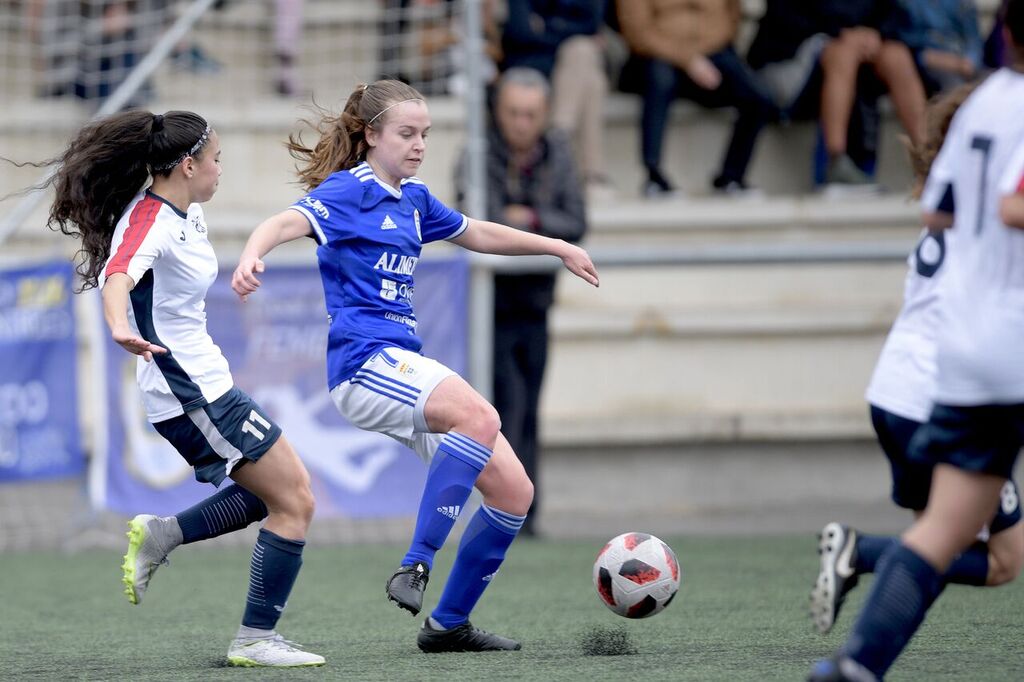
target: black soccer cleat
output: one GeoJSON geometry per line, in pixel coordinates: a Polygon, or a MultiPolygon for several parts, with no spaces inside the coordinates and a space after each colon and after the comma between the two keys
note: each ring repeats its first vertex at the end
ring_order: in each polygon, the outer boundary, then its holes
{"type": "Polygon", "coordinates": [[[810,598],[810,614],[816,628],[823,634],[828,633],[834,624],[846,596],[858,583],[858,576],[856,572],[857,542],[857,531],[842,524],[831,522],[824,527],[819,537],[820,571],[810,598]]]}
{"type": "Polygon", "coordinates": [[[422,608],[423,594],[429,579],[429,568],[424,562],[417,562],[409,566],[402,566],[388,581],[386,585],[386,594],[389,600],[396,603],[398,607],[407,610],[414,616],[418,614],[422,608]]]}
{"type": "Polygon", "coordinates": [[[424,623],[417,637],[417,644],[421,651],[428,653],[501,651],[513,651],[521,649],[521,644],[513,640],[490,633],[475,627],[468,621],[454,628],[446,630],[437,630],[430,626],[429,617],[424,623]]]}

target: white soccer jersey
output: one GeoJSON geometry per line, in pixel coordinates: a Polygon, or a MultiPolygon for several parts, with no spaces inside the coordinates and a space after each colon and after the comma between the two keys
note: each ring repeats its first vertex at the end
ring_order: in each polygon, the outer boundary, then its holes
{"type": "Polygon", "coordinates": [[[150,422],[160,422],[212,402],[230,390],[233,383],[226,360],[206,330],[205,295],[217,276],[218,262],[208,238],[202,207],[193,203],[184,215],[168,202],[147,190],[133,199],[116,227],[112,240],[111,253],[103,272],[101,286],[111,274],[125,273],[136,283],[130,294],[129,321],[134,331],[147,340],[168,349],[168,354],[154,355],[154,361],[147,363],[140,356],[137,363],[137,379],[150,422]]]}
{"type": "Polygon", "coordinates": [[[903,418],[923,423],[927,421],[932,409],[936,374],[936,340],[938,313],[938,291],[946,252],[944,232],[932,233],[925,229],[915,250],[908,259],[908,271],[905,278],[903,306],[888,335],[866,392],[866,399],[871,404],[903,418]]]}
{"type": "Polygon", "coordinates": [[[1011,167],[1024,134],[1024,74],[1003,68],[992,75],[961,105],[929,176],[921,203],[926,211],[945,210],[955,213],[954,225],[948,232],[949,254],[940,292],[936,402],[960,406],[1024,402],[1024,277],[1024,231],[1004,226],[998,216],[999,200],[1020,177],[1021,167],[1011,167]]]}

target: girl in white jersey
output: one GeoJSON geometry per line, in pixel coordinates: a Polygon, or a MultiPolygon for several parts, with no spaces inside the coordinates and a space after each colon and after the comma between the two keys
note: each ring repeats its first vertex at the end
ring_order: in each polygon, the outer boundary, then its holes
{"type": "Polygon", "coordinates": [[[176,546],[237,530],[266,517],[254,550],[247,600],[241,626],[227,653],[229,665],[290,667],[323,665],[324,659],[283,639],[274,629],[299,570],[304,540],[314,507],[307,471],[279,429],[249,397],[234,386],[225,358],[207,333],[204,297],[217,274],[217,260],[208,239],[201,204],[214,196],[221,175],[219,138],[202,117],[190,112],[172,111],[162,115],[130,110],[84,126],[58,161],[62,164],[51,182],[57,193],[49,214],[49,226],[81,240],[79,271],[85,289],[101,286],[104,312],[113,340],[138,358],[137,377],[150,422],[194,468],[197,480],[219,484],[228,476],[236,482],[196,506],[173,517],[137,516],[129,523],[130,546],[123,567],[126,592],[132,604],[140,601],[155,570],[176,546]]]}
{"type": "Polygon", "coordinates": [[[935,464],[927,507],[921,517],[879,558],[875,581],[851,633],[834,658],[815,664],[810,680],[881,680],[910,640],[944,587],[943,575],[956,557],[969,547],[1000,505],[1000,494],[1013,471],[1024,439],[1024,311],[1024,232],[1000,221],[1000,197],[1015,187],[1022,171],[1012,165],[1015,151],[1024,141],[1024,6],[1024,0],[1008,0],[1003,18],[1013,55],[1013,66],[996,71],[967,99],[954,118],[942,148],[934,162],[922,195],[923,224],[946,230],[949,246],[939,298],[940,320],[934,406],[928,421],[915,436],[911,455],[935,464]]]}
{"type": "MultiPolygon", "coordinates": [[[[946,252],[945,231],[924,229],[916,249],[910,254],[904,290],[904,303],[884,345],[866,393],[877,439],[891,465],[893,502],[919,516],[927,506],[933,464],[912,459],[910,445],[915,434],[930,415],[935,388],[937,336],[941,333],[938,320],[939,292],[946,252]]],[[[857,584],[860,575],[874,572],[879,558],[899,538],[866,534],[838,522],[827,523],[819,538],[820,572],[811,596],[811,618],[820,632],[827,633],[832,627],[847,593],[857,584]]],[[[980,540],[957,558],[943,576],[945,583],[996,586],[1014,580],[1024,563],[1024,534],[1017,489],[1012,481],[1005,482],[1000,508],[980,540]]],[[[976,85],[972,84],[953,89],[929,104],[924,144],[909,150],[918,186],[913,194],[918,196],[955,113],[976,85]]]]}
{"type": "Polygon", "coordinates": [[[327,362],[330,393],[340,413],[359,428],[385,433],[415,450],[430,465],[412,542],[399,570],[387,581],[386,597],[414,615],[419,612],[435,553],[442,546],[475,485],[483,493],[484,503],[467,525],[452,570],[438,604],[420,630],[416,641],[423,652],[517,650],[520,643],[473,627],[468,614],[496,574],[532,503],[533,485],[502,433],[496,410],[464,380],[442,364],[421,355],[412,303],[413,275],[423,243],[444,239],[474,251],[507,255],[544,254],[557,255],[571,272],[597,287],[598,275],[585,250],[566,242],[466,217],[440,203],[414,175],[423,160],[431,121],[425,100],[414,88],[397,81],[383,80],[356,88],[339,117],[325,113],[315,128],[321,137],[312,150],[295,137],[289,141],[292,154],[300,160],[299,176],[309,193],[290,208],[260,224],[249,239],[233,277],[233,288],[244,299],[257,290],[264,256],[281,243],[304,237],[315,238],[330,322],[327,362]]]}

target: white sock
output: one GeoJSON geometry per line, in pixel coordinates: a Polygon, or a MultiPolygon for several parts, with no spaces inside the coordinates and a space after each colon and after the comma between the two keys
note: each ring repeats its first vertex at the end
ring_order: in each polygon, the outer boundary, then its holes
{"type": "Polygon", "coordinates": [[[268,630],[253,628],[241,625],[236,635],[236,639],[263,639],[272,637],[277,633],[273,630],[268,630]]]}
{"type": "Polygon", "coordinates": [[[442,625],[435,619],[432,617],[428,617],[429,623],[432,629],[439,631],[445,631],[449,628],[446,628],[442,625]]]}

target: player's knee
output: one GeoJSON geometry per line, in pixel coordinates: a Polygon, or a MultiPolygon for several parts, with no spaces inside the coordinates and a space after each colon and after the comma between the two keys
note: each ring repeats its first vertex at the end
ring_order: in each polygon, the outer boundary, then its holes
{"type": "Polygon", "coordinates": [[[1004,585],[1013,581],[1018,577],[1024,565],[1024,546],[1012,552],[994,552],[989,555],[989,571],[987,585],[992,586],[1004,585]]]}
{"type": "Polygon", "coordinates": [[[464,425],[461,430],[468,436],[482,444],[492,448],[497,438],[501,425],[501,421],[496,409],[485,401],[479,401],[467,410],[464,421],[464,425]]]}

